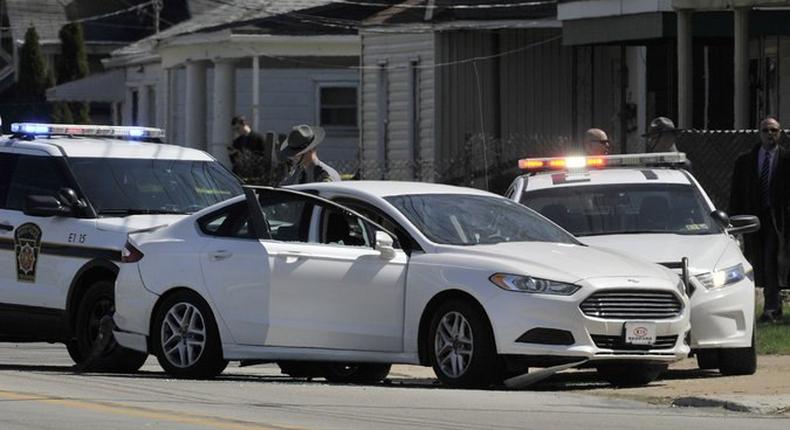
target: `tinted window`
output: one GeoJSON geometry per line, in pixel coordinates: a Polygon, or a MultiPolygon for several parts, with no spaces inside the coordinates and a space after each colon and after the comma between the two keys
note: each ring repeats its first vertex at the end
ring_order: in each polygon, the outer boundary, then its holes
{"type": "Polygon", "coordinates": [[[332,207],[326,206],[324,212],[321,232],[322,243],[352,246],[365,246],[370,247],[372,242],[370,239],[370,231],[366,228],[366,224],[358,217],[347,211],[332,207]]]}
{"type": "Polygon", "coordinates": [[[578,243],[573,237],[524,206],[501,197],[455,194],[417,194],[386,197],[386,199],[405,215],[431,241],[442,244],[461,245],[494,244],[504,242],[537,241],[541,242],[578,243]]]}
{"type": "Polygon", "coordinates": [[[709,212],[701,197],[692,186],[679,184],[616,184],[572,187],[563,187],[525,192],[522,197],[522,202],[577,236],[616,234],[660,233],[689,234],[713,234],[721,231],[718,225],[710,217],[709,212]]]}
{"type": "Polygon", "coordinates": [[[246,201],[243,201],[206,216],[199,220],[199,226],[204,233],[214,236],[251,239],[255,239],[256,237],[249,223],[249,211],[246,201]]]}
{"type": "Polygon", "coordinates": [[[314,206],[312,201],[306,197],[296,194],[263,190],[258,190],[260,204],[265,218],[269,226],[270,232],[273,240],[286,241],[307,242],[312,211],[314,206]]]}
{"type": "Polygon", "coordinates": [[[5,153],[0,153],[0,208],[6,208],[6,204],[8,192],[11,182],[12,175],[16,164],[16,155],[5,153]]]}
{"type": "Polygon", "coordinates": [[[14,210],[23,210],[27,195],[43,195],[56,197],[61,188],[73,186],[64,172],[63,166],[55,157],[20,155],[17,158],[16,167],[12,169],[14,172],[7,192],[6,203],[6,208],[14,210]]]}
{"type": "Polygon", "coordinates": [[[86,195],[100,215],[125,215],[139,213],[191,213],[243,193],[238,180],[215,162],[207,161],[103,158],[71,158],[70,163],[77,179],[86,195]]]}
{"type": "Polygon", "coordinates": [[[405,230],[390,217],[378,209],[366,203],[347,198],[340,198],[335,201],[340,204],[345,206],[361,214],[374,222],[379,224],[390,232],[394,233],[397,237],[393,246],[399,249],[403,247],[410,249],[419,249],[419,245],[415,242],[405,230]]]}

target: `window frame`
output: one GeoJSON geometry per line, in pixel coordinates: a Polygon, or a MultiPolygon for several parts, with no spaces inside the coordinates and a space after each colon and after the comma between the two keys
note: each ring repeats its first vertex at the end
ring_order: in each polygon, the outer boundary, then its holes
{"type": "Polygon", "coordinates": [[[355,131],[360,129],[360,98],[359,83],[354,81],[317,81],[315,87],[315,97],[316,102],[315,123],[326,129],[342,131],[355,131]],[[324,124],[322,120],[322,112],[324,108],[322,97],[322,90],[329,88],[354,88],[356,100],[355,107],[355,121],[354,125],[342,125],[324,124]]]}
{"type": "MultiPolygon", "coordinates": [[[[64,215],[60,217],[73,218],[95,218],[95,213],[90,203],[85,197],[65,157],[55,156],[43,151],[20,151],[18,152],[2,152],[15,158],[13,174],[11,174],[4,200],[0,202],[0,210],[6,210],[20,212],[24,212],[24,202],[22,208],[14,208],[8,207],[8,200],[11,188],[14,183],[18,164],[23,157],[37,158],[49,160],[52,165],[61,176],[63,181],[62,186],[51,196],[61,200],[57,193],[64,188],[71,188],[75,192],[79,199],[86,203],[87,207],[83,209],[75,207],[70,214],[64,215]]],[[[34,194],[25,194],[25,200],[29,196],[34,194]]]]}

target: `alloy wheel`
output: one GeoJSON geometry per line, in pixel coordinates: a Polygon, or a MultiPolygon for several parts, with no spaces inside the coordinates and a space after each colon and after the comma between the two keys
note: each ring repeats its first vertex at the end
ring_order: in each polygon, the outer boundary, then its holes
{"type": "Polygon", "coordinates": [[[443,373],[449,377],[453,378],[457,378],[463,375],[468,369],[472,361],[474,349],[473,346],[473,336],[470,324],[468,321],[460,312],[452,311],[443,316],[438,325],[434,341],[434,353],[438,364],[443,373]]]}
{"type": "Polygon", "coordinates": [[[171,307],[167,313],[162,323],[160,336],[162,349],[168,361],[174,366],[181,368],[189,368],[198,361],[206,346],[206,328],[203,316],[197,307],[189,303],[181,302],[171,307]]]}

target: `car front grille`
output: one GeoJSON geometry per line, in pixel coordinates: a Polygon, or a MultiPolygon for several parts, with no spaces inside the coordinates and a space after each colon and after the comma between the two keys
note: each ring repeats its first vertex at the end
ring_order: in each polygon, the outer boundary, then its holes
{"type": "Polygon", "coordinates": [[[682,312],[683,306],[682,302],[672,292],[662,291],[612,290],[594,293],[580,304],[581,311],[588,316],[606,319],[666,319],[676,317],[682,312]]]}
{"type": "Polygon", "coordinates": [[[591,335],[593,341],[598,348],[624,351],[635,350],[671,349],[675,346],[678,335],[664,336],[657,336],[654,345],[634,345],[625,343],[623,336],[591,335]]]}

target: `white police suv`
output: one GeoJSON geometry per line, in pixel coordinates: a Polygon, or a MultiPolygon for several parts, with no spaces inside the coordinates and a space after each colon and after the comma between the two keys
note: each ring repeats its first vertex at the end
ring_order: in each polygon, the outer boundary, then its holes
{"type": "Polygon", "coordinates": [[[12,124],[12,135],[0,139],[0,342],[63,342],[76,363],[83,364],[91,356],[93,370],[134,371],[143,364],[145,356],[112,343],[99,356],[90,353],[99,335],[99,321],[114,310],[113,288],[119,264],[124,258],[122,251],[129,232],[168,224],[200,209],[242,193],[239,181],[208,154],[197,150],[157,143],[165,136],[162,130],[150,128],[43,124],[12,124]]]}
{"type": "MultiPolygon", "coordinates": [[[[735,236],[759,230],[759,221],[753,216],[728,216],[716,208],[694,177],[682,168],[687,160],[684,153],[659,153],[604,156],[523,159],[519,163],[521,168],[530,172],[515,179],[506,194],[510,198],[532,208],[589,244],[679,269],[684,257],[688,259],[688,269],[691,276],[691,345],[701,368],[710,369],[718,368],[723,374],[753,374],[757,368],[753,334],[755,297],[752,267],[742,254],[735,236]]],[[[615,309],[600,309],[605,313],[615,309]]]]}

